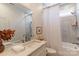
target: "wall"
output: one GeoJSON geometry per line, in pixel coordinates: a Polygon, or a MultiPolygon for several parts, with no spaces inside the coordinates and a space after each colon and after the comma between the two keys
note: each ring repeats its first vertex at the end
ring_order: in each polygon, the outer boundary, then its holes
{"type": "Polygon", "coordinates": [[[36,27],[38,26],[42,26],[43,23],[41,22],[43,21],[42,16],[42,3],[26,3],[24,4],[25,3],[21,4],[27,8],[28,8],[32,10],[32,25],[33,33],[34,37],[37,37],[36,32],[36,27]]]}

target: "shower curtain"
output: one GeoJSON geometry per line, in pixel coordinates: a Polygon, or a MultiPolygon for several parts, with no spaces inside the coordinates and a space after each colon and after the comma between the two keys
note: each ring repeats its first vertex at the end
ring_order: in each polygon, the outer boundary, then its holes
{"type": "Polygon", "coordinates": [[[43,20],[43,28],[45,40],[47,40],[47,46],[51,48],[56,49],[58,51],[61,47],[61,38],[60,25],[59,11],[59,5],[55,5],[57,6],[53,6],[48,8],[43,9],[43,17],[44,15],[43,20]]]}

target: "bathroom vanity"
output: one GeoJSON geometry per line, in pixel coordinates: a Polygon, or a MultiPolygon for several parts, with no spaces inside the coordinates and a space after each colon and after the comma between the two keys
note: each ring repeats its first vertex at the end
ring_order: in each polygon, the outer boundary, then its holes
{"type": "Polygon", "coordinates": [[[24,43],[18,43],[17,45],[13,45],[10,47],[6,47],[4,51],[5,52],[0,53],[0,56],[45,56],[46,54],[46,41],[32,40],[31,41],[24,43]],[[21,47],[21,46],[25,48],[23,49],[21,47]],[[20,50],[21,48],[22,50],[20,50]]]}

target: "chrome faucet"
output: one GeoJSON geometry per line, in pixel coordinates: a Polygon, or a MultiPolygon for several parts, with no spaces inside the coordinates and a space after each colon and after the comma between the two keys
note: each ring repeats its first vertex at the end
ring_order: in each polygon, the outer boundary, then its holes
{"type": "Polygon", "coordinates": [[[25,43],[25,40],[21,40],[22,43],[25,43]]]}
{"type": "Polygon", "coordinates": [[[26,35],[27,34],[23,34],[23,39],[20,41],[23,43],[27,42],[26,41],[26,37],[25,39],[26,35]]]}

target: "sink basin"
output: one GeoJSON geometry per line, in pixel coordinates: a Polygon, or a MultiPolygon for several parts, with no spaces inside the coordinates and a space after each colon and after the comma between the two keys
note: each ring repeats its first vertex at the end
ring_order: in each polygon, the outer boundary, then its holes
{"type": "Polygon", "coordinates": [[[42,42],[35,40],[37,41],[34,40],[32,41],[31,41],[24,43],[17,43],[13,44],[13,46],[11,48],[13,51],[18,52],[25,50],[26,46],[27,48],[32,47],[37,47],[35,46],[40,45],[38,44],[42,42]]]}
{"type": "Polygon", "coordinates": [[[25,50],[25,47],[21,44],[16,44],[18,45],[14,45],[10,48],[15,52],[20,52],[25,50]]]}
{"type": "Polygon", "coordinates": [[[25,42],[24,46],[31,47],[38,45],[38,44],[42,42],[39,41],[30,41],[26,43],[25,42]]]}

